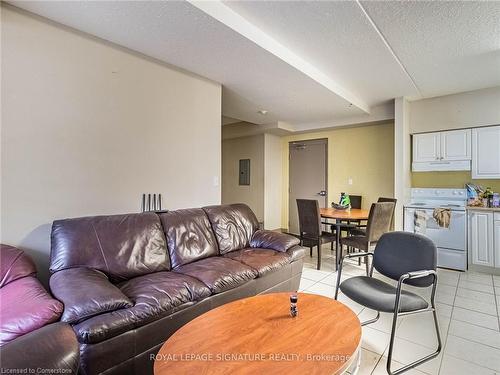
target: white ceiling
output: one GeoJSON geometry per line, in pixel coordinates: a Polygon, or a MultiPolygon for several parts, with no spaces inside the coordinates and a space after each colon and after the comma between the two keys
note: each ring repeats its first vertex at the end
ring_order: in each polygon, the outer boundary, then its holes
{"type": "Polygon", "coordinates": [[[393,98],[403,96],[419,98],[473,90],[500,85],[500,2],[409,2],[405,1],[365,2],[347,1],[301,2],[297,1],[173,2],[158,1],[136,2],[105,1],[99,2],[40,2],[12,1],[14,5],[55,21],[190,71],[223,84],[223,116],[260,124],[283,120],[301,129],[318,127],[330,123],[346,124],[352,118],[374,120],[376,114],[391,112],[380,107],[391,107],[393,98]],[[268,110],[266,117],[256,113],[260,109],[268,110]]]}

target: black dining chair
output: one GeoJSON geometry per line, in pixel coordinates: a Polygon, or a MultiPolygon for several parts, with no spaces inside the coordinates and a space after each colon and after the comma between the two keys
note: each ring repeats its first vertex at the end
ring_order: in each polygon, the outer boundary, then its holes
{"type": "Polygon", "coordinates": [[[310,256],[312,256],[312,248],[317,245],[318,251],[317,269],[320,270],[321,266],[321,245],[325,243],[331,243],[331,248],[333,251],[333,244],[336,240],[335,232],[333,233],[322,231],[319,204],[317,200],[297,199],[297,203],[299,220],[299,229],[301,244],[303,246],[310,247],[310,256]]]}
{"type": "MultiPolygon", "coordinates": [[[[379,239],[382,235],[390,230],[390,228],[392,217],[392,213],[394,209],[394,203],[388,202],[381,203],[373,203],[370,209],[366,231],[363,235],[351,235],[340,239],[341,246],[340,250],[342,255],[342,246],[344,245],[351,249],[355,248],[366,252],[370,251],[371,247],[376,244],[379,239]]],[[[368,272],[368,260],[365,259],[366,266],[368,272]]],[[[358,261],[362,260],[358,257],[358,261]]]]}
{"type": "Polygon", "coordinates": [[[393,375],[402,373],[436,357],[441,351],[442,345],[435,303],[435,297],[437,281],[437,250],[435,244],[428,237],[408,232],[390,232],[381,236],[373,253],[351,253],[342,257],[339,267],[334,299],[337,299],[339,290],[345,295],[357,303],[370,309],[377,311],[376,317],[360,324],[365,325],[373,323],[379,319],[381,312],[393,314],[392,325],[386,370],[388,374],[393,375]],[[432,312],[437,336],[437,349],[432,353],[396,370],[392,371],[391,367],[397,323],[399,317],[412,314],[424,313],[425,312],[432,312]],[[340,283],[344,258],[373,257],[372,266],[366,276],[351,277],[340,283]],[[422,296],[403,289],[405,284],[420,288],[432,287],[430,299],[430,305],[422,296]],[[373,277],[373,268],[381,274],[397,282],[397,287],[373,277]]]}

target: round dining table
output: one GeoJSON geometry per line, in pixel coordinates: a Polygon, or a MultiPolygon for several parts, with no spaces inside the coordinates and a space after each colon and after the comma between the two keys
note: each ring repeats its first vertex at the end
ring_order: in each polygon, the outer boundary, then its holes
{"type": "Polygon", "coordinates": [[[325,219],[330,219],[335,220],[328,224],[336,226],[336,255],[335,266],[337,271],[340,260],[340,240],[341,228],[346,226],[345,220],[349,224],[350,221],[355,221],[368,220],[369,210],[361,209],[354,209],[354,208],[343,210],[332,208],[321,208],[320,213],[321,217],[325,219]]]}

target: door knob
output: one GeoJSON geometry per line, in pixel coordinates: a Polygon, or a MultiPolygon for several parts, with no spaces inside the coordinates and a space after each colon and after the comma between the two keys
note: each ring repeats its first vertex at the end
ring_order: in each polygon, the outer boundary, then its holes
{"type": "Polygon", "coordinates": [[[317,194],[321,196],[326,196],[326,194],[327,194],[325,190],[323,190],[318,193],[317,194]]]}

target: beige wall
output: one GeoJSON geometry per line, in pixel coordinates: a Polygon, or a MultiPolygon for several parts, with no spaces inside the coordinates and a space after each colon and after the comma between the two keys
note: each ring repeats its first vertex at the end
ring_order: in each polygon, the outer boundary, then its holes
{"type": "Polygon", "coordinates": [[[219,203],[221,96],[221,85],[173,69],[118,48],[22,13],[9,6],[2,6],[1,26],[2,44],[1,211],[1,241],[26,248],[36,259],[43,280],[47,274],[51,222],[55,219],[88,215],[138,212],[141,192],[162,192],[166,208],[188,207],[219,203]]]}
{"type": "Polygon", "coordinates": [[[283,137],[282,142],[283,177],[282,212],[282,228],[288,227],[288,143],[294,141],[324,138],[328,138],[328,202],[338,201],[341,192],[348,192],[355,195],[363,195],[363,207],[367,208],[381,196],[393,197],[394,193],[394,126],[392,122],[386,124],[336,129],[328,131],[300,134],[292,136],[283,137]],[[348,184],[348,178],[352,178],[352,185],[348,184]]]}
{"type": "Polygon", "coordinates": [[[500,87],[485,89],[438,97],[410,102],[410,133],[445,130],[476,127],[500,124],[500,87]]]}
{"type": "Polygon", "coordinates": [[[265,134],[264,173],[265,171],[264,205],[264,219],[265,229],[275,230],[281,228],[282,202],[282,194],[283,190],[282,183],[282,142],[281,138],[275,135],[269,134],[265,134]]]}
{"type": "Polygon", "coordinates": [[[260,221],[264,221],[264,134],[254,136],[230,139],[226,139],[222,141],[222,201],[224,204],[233,203],[245,203],[252,209],[260,221]],[[250,185],[239,185],[239,159],[250,159],[250,185]]]}

